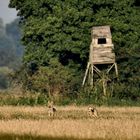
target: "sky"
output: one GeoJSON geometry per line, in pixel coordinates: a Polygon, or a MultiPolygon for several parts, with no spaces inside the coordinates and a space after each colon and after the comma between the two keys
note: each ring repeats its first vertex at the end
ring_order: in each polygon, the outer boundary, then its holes
{"type": "Polygon", "coordinates": [[[6,24],[12,22],[17,16],[16,17],[17,11],[13,8],[8,8],[9,0],[0,0],[0,18],[2,18],[5,25],[6,24]]]}

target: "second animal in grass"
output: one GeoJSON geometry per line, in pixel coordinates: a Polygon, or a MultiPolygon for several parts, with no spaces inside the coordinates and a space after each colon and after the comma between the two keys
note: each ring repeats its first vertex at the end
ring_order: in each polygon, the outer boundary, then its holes
{"type": "Polygon", "coordinates": [[[98,116],[98,112],[96,108],[94,107],[90,107],[89,106],[88,111],[89,116],[97,118],[98,116]]]}
{"type": "Polygon", "coordinates": [[[48,115],[49,117],[53,117],[54,116],[56,112],[56,107],[55,109],[53,101],[48,101],[48,115]]]}

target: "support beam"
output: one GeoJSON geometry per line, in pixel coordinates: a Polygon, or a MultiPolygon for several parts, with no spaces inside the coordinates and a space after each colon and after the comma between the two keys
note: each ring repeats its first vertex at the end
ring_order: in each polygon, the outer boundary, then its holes
{"type": "Polygon", "coordinates": [[[100,76],[102,76],[100,74],[101,72],[94,64],[93,66],[93,70],[100,76]]]}
{"type": "Polygon", "coordinates": [[[91,78],[90,76],[91,80],[90,78],[90,84],[92,88],[93,86],[93,64],[91,64],[91,78]]]}
{"type": "Polygon", "coordinates": [[[115,63],[113,63],[113,64],[107,71],[107,75],[115,65],[115,63]]]}
{"type": "Polygon", "coordinates": [[[106,79],[103,79],[102,83],[103,85],[103,93],[106,98],[107,86],[106,79]]]}
{"type": "Polygon", "coordinates": [[[114,63],[115,67],[116,76],[118,77],[118,70],[117,63],[114,63]]]}
{"type": "Polygon", "coordinates": [[[117,78],[118,76],[118,74],[117,63],[113,63],[110,67],[110,68],[105,71],[107,72],[102,75],[101,69],[100,71],[93,63],[89,62],[88,62],[85,74],[82,85],[83,87],[85,84],[87,78],[88,80],[87,79],[88,83],[88,85],[89,83],[92,88],[94,84],[94,75],[96,74],[101,78],[103,83],[102,82],[103,86],[103,91],[104,95],[106,95],[107,83],[105,76],[107,76],[112,69],[114,67],[115,67],[115,71],[117,78]]]}
{"type": "Polygon", "coordinates": [[[90,65],[90,63],[88,61],[87,67],[83,81],[82,86],[84,86],[88,72],[90,65]]]}

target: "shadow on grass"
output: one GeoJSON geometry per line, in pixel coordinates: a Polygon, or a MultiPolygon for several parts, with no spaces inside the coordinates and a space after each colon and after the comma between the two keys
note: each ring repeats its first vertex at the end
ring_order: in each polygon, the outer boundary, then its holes
{"type": "Polygon", "coordinates": [[[84,138],[80,138],[66,137],[53,137],[45,136],[47,137],[43,136],[39,136],[27,135],[22,135],[8,134],[0,134],[0,140],[96,140],[94,139],[99,140],[105,140],[101,138],[90,139],[86,138],[88,139],[84,138]]]}

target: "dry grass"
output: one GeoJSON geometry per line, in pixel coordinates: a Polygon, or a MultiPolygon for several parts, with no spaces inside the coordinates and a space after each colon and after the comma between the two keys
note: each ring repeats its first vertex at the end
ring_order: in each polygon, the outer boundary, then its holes
{"type": "Polygon", "coordinates": [[[0,107],[0,134],[4,134],[27,135],[49,137],[47,136],[54,137],[70,137],[82,139],[82,138],[107,139],[140,139],[140,108],[138,107],[97,107],[97,108],[99,112],[99,118],[92,118],[87,115],[87,108],[89,107],[78,107],[74,106],[62,107],[57,107],[58,112],[54,118],[49,118],[47,112],[47,107],[22,107],[2,106],[4,107],[0,107]]]}

